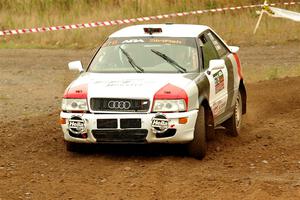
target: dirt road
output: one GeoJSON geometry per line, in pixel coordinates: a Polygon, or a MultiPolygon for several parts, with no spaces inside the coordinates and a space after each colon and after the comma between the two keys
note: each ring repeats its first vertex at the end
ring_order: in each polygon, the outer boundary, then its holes
{"type": "Polygon", "coordinates": [[[94,51],[50,50],[0,50],[0,118],[0,200],[13,199],[211,199],[300,199],[300,52],[299,43],[292,43],[283,46],[255,47],[241,47],[241,57],[245,68],[244,72],[248,82],[248,112],[245,118],[242,134],[236,138],[227,137],[222,130],[218,130],[216,140],[210,143],[207,157],[202,162],[188,157],[181,146],[156,145],[152,146],[103,146],[90,148],[88,152],[81,154],[70,153],[65,150],[62,133],[58,124],[58,119],[61,97],[66,86],[77,74],[67,72],[66,63],[72,60],[82,59],[85,64],[92,55],[94,51]],[[295,76],[272,80],[260,80],[281,77],[280,71],[285,75],[295,76]]]}

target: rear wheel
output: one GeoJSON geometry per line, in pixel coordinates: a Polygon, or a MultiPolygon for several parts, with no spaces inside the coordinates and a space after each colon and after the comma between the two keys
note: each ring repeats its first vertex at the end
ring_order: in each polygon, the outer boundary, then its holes
{"type": "Polygon", "coordinates": [[[194,139],[188,145],[188,151],[190,155],[198,159],[202,159],[205,157],[207,149],[206,135],[205,124],[205,111],[203,106],[201,105],[199,109],[194,132],[194,139]]]}
{"type": "Polygon", "coordinates": [[[231,118],[230,118],[226,121],[225,121],[223,125],[224,125],[227,130],[227,133],[231,136],[235,137],[239,135],[240,133],[242,121],[242,97],[240,92],[238,92],[237,98],[235,103],[234,112],[231,118]]]}

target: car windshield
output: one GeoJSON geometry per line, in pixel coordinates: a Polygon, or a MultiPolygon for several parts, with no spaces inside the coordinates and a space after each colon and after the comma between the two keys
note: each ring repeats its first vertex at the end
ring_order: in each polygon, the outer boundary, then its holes
{"type": "Polygon", "coordinates": [[[180,38],[150,37],[128,38],[111,38],[106,41],[97,53],[91,63],[88,70],[89,72],[118,73],[184,73],[197,72],[199,71],[198,56],[196,41],[194,38],[180,38]]]}

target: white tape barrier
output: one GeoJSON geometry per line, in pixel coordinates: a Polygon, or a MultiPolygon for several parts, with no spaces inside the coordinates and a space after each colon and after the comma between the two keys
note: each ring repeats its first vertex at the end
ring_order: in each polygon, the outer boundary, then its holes
{"type": "MultiPolygon", "coordinates": [[[[264,4],[259,4],[257,5],[251,5],[231,7],[219,8],[214,9],[202,10],[193,11],[167,14],[152,16],[135,18],[127,19],[116,20],[100,22],[94,22],[90,23],[78,24],[58,26],[42,27],[38,28],[20,29],[8,30],[0,31],[0,36],[5,36],[21,34],[30,33],[45,32],[63,30],[77,29],[98,27],[107,26],[119,25],[139,22],[143,22],[153,20],[157,20],[175,17],[180,17],[184,16],[201,14],[210,13],[229,11],[230,11],[253,8],[265,6],[264,4]]],[[[271,6],[280,5],[295,5],[300,4],[300,2],[285,2],[283,3],[275,3],[267,4],[271,6]]]]}

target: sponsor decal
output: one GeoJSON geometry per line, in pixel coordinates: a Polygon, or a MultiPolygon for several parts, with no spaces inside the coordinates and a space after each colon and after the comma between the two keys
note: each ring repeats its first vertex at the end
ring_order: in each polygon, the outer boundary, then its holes
{"type": "Polygon", "coordinates": [[[127,39],[129,40],[125,40],[121,43],[123,44],[134,43],[144,43],[144,40],[140,39],[127,39]]]}
{"type": "Polygon", "coordinates": [[[171,44],[176,44],[180,45],[184,42],[182,40],[170,39],[162,39],[154,38],[152,39],[153,38],[149,39],[149,42],[152,43],[156,43],[171,44]]]}
{"type": "Polygon", "coordinates": [[[226,105],[227,101],[226,103],[226,98],[224,98],[218,101],[213,104],[213,108],[212,112],[213,110],[213,115],[216,116],[217,116],[223,113],[224,112],[225,112],[226,105]]]}
{"type": "Polygon", "coordinates": [[[122,80],[110,80],[104,81],[106,80],[95,81],[94,83],[96,84],[100,84],[104,86],[105,87],[140,87],[148,84],[152,84],[154,83],[150,81],[146,81],[142,79],[124,79],[122,80]]]}
{"type": "Polygon", "coordinates": [[[155,115],[156,116],[152,118],[152,129],[154,133],[163,133],[167,131],[169,127],[169,119],[163,114],[159,113],[155,115]]]}
{"type": "Polygon", "coordinates": [[[143,83],[142,79],[130,79],[132,80],[126,79],[128,80],[123,80],[109,81],[106,85],[106,87],[118,87],[122,86],[127,87],[138,87],[143,85],[143,83]]]}
{"type": "Polygon", "coordinates": [[[83,117],[78,116],[75,116],[71,117],[68,121],[68,127],[69,131],[70,131],[75,134],[82,134],[86,132],[86,123],[84,119],[81,118],[83,117]]]}
{"type": "Polygon", "coordinates": [[[215,83],[215,92],[216,94],[222,90],[224,89],[224,75],[222,71],[220,69],[219,71],[213,74],[213,76],[215,83]]]}
{"type": "Polygon", "coordinates": [[[113,46],[125,44],[143,43],[152,44],[158,44],[156,45],[163,44],[178,45],[182,45],[194,47],[194,41],[189,39],[190,38],[185,38],[173,37],[175,38],[165,37],[154,38],[148,37],[150,38],[140,37],[134,37],[136,38],[130,37],[122,37],[120,38],[111,38],[106,41],[102,46],[103,47],[113,46]]]}

